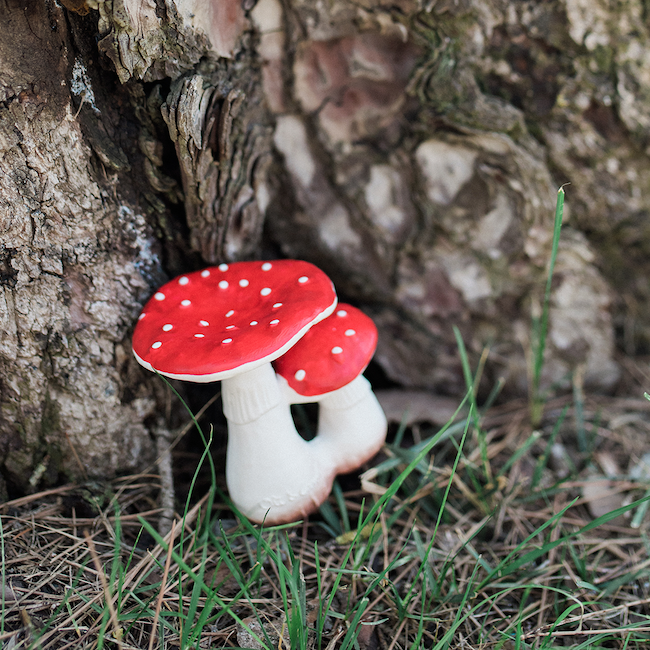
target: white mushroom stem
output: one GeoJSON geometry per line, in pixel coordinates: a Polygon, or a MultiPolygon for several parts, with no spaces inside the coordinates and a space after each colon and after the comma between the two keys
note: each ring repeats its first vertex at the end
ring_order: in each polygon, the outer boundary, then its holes
{"type": "Polygon", "coordinates": [[[330,457],[336,468],[336,473],[346,473],[352,471],[374,456],[384,444],[387,430],[387,419],[373,392],[370,383],[360,374],[352,382],[334,391],[318,396],[303,396],[291,388],[283,377],[277,376],[286,400],[290,404],[309,403],[318,402],[319,408],[317,434],[313,442],[319,441],[326,455],[330,457]]]}
{"type": "Polygon", "coordinates": [[[319,440],[307,442],[296,432],[289,405],[283,396],[274,371],[269,363],[221,381],[224,412],[228,421],[228,440],[226,466],[226,478],[231,499],[240,511],[252,520],[272,524],[294,521],[307,515],[320,505],[329,495],[336,470],[319,440]]]}

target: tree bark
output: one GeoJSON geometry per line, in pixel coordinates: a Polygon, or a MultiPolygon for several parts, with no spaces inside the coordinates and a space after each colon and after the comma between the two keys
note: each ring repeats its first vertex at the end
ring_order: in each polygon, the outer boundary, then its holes
{"type": "Polygon", "coordinates": [[[455,394],[464,388],[452,326],[457,324],[474,359],[490,347],[486,378],[504,377],[509,391],[523,394],[528,386],[531,316],[539,312],[549,257],[556,190],[568,181],[568,211],[556,268],[544,382],[561,381],[579,368],[590,386],[610,390],[617,382],[616,342],[629,353],[647,351],[650,338],[648,266],[650,191],[650,94],[649,21],[643,1],[567,0],[539,3],[490,0],[315,3],[309,0],[217,0],[66,0],[63,7],[50,0],[4,0],[0,8],[0,405],[0,471],[15,486],[36,488],[68,476],[108,476],[142,467],[155,453],[150,434],[160,403],[158,384],[131,360],[130,332],[141,305],[165,278],[206,264],[278,254],[316,262],[332,277],[342,298],[356,303],[374,318],[381,334],[376,361],[394,382],[455,394]]]}
{"type": "Polygon", "coordinates": [[[95,53],[87,51],[93,31],[83,32],[90,20],[76,20],[82,41],[75,38],[65,10],[52,3],[8,3],[1,8],[0,53],[2,76],[0,104],[0,263],[1,273],[0,296],[0,455],[3,472],[13,483],[34,488],[61,479],[61,474],[102,476],[135,469],[152,458],[151,443],[143,421],[156,407],[150,389],[138,386],[132,373],[128,336],[132,322],[152,285],[163,279],[159,246],[138,199],[139,187],[129,179],[137,135],[127,113],[121,114],[118,102],[128,102],[129,95],[111,80],[95,86],[90,80],[103,74],[95,53]]]}

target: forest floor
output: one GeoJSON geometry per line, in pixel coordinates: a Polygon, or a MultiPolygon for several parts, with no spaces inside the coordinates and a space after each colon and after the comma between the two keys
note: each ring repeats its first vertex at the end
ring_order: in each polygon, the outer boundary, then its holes
{"type": "MultiPolygon", "coordinates": [[[[171,530],[161,535],[160,482],[156,473],[125,477],[108,484],[66,485],[0,505],[0,649],[25,648],[274,648],[290,650],[403,650],[407,649],[650,648],[650,444],[650,403],[642,395],[650,386],[646,362],[628,361],[625,395],[604,397],[584,393],[581,386],[546,401],[541,421],[533,428],[527,401],[510,401],[469,416],[465,406],[443,427],[425,413],[391,424],[388,443],[363,474],[340,477],[328,502],[304,523],[265,529],[236,516],[223,501],[221,468],[211,475],[206,456],[177,447],[174,456],[178,508],[171,530]]],[[[401,410],[393,391],[389,410],[401,410]]]]}

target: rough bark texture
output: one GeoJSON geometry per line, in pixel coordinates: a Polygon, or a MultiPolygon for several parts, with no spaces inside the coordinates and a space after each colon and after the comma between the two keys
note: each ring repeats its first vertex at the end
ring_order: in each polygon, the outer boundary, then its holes
{"type": "MultiPolygon", "coordinates": [[[[559,171],[549,153],[549,125],[569,113],[582,128],[583,117],[567,109],[561,97],[563,86],[575,84],[577,53],[593,66],[587,46],[571,37],[573,3],[441,2],[424,5],[408,2],[384,11],[380,4],[357,7],[294,2],[287,14],[293,27],[285,32],[295,54],[291,70],[294,82],[277,105],[288,107],[278,117],[274,143],[284,158],[296,203],[272,205],[268,215],[271,229],[287,254],[315,259],[334,276],[341,291],[365,304],[381,328],[378,360],[390,376],[403,384],[460,390],[462,383],[452,325],[459,325],[471,350],[492,349],[491,370],[506,377],[508,387],[524,392],[527,381],[525,353],[529,348],[530,314],[539,304],[549,254],[556,183],[573,180],[573,168],[592,164],[583,160],[559,171]]],[[[577,219],[563,234],[551,320],[546,381],[559,380],[581,363],[591,386],[610,388],[617,379],[609,286],[596,265],[596,256],[577,219]]],[[[604,192],[596,183],[590,183],[589,192],[604,192]]]]}
{"type": "MultiPolygon", "coordinates": [[[[118,187],[130,164],[121,144],[128,143],[128,134],[118,135],[120,127],[129,128],[99,95],[91,96],[89,64],[98,62],[75,52],[63,10],[52,4],[3,6],[0,45],[2,73],[0,91],[0,269],[0,329],[0,455],[5,473],[16,483],[35,486],[58,479],[61,473],[100,475],[135,469],[152,456],[143,420],[155,407],[150,391],[138,391],[129,379],[130,354],[128,336],[134,316],[154,283],[163,277],[152,229],[136,205],[120,197],[134,192],[133,183],[118,187]]],[[[123,102],[127,94],[117,92],[123,102]]]]}
{"type": "Polygon", "coordinates": [[[606,389],[616,384],[615,333],[627,353],[647,351],[650,341],[649,294],[650,126],[650,21],[643,1],[559,0],[543,3],[500,0],[317,2],[310,0],[214,0],[65,0],[63,8],[51,0],[3,1],[0,14],[0,470],[16,485],[38,487],[67,475],[107,476],[141,467],[154,453],[149,431],[157,406],[156,383],[131,362],[129,335],[140,305],[167,276],[208,263],[280,253],[313,261],[332,276],[341,296],[372,314],[381,331],[377,360],[388,376],[401,384],[455,393],[463,388],[452,324],[458,325],[472,354],[490,345],[489,376],[503,375],[511,392],[526,391],[531,314],[538,312],[549,256],[555,195],[558,185],[569,181],[567,217],[556,271],[544,381],[556,381],[579,368],[590,385],[606,389]]]}

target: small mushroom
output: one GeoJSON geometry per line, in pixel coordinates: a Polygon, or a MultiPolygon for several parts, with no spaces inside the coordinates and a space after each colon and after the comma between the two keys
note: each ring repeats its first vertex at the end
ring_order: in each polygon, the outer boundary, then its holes
{"type": "Polygon", "coordinates": [[[305,442],[296,431],[290,411],[270,362],[285,353],[317,323],[332,313],[337,302],[333,284],[323,272],[305,261],[279,260],[270,262],[241,262],[225,264],[180,276],[161,287],[143,308],[133,335],[133,352],[140,365],[168,377],[196,382],[222,381],[222,396],[229,434],[226,464],[227,485],[234,504],[250,519],[271,524],[291,521],[306,515],[327,499],[336,470],[317,445],[305,442]]]}
{"type": "Polygon", "coordinates": [[[387,429],[387,420],[368,382],[362,374],[373,355],[377,344],[377,330],[372,320],[358,309],[350,305],[339,304],[336,312],[316,325],[294,346],[274,363],[288,402],[293,404],[319,402],[318,426],[316,438],[326,453],[330,455],[338,473],[347,473],[359,467],[378,452],[385,440],[387,429]]]}

